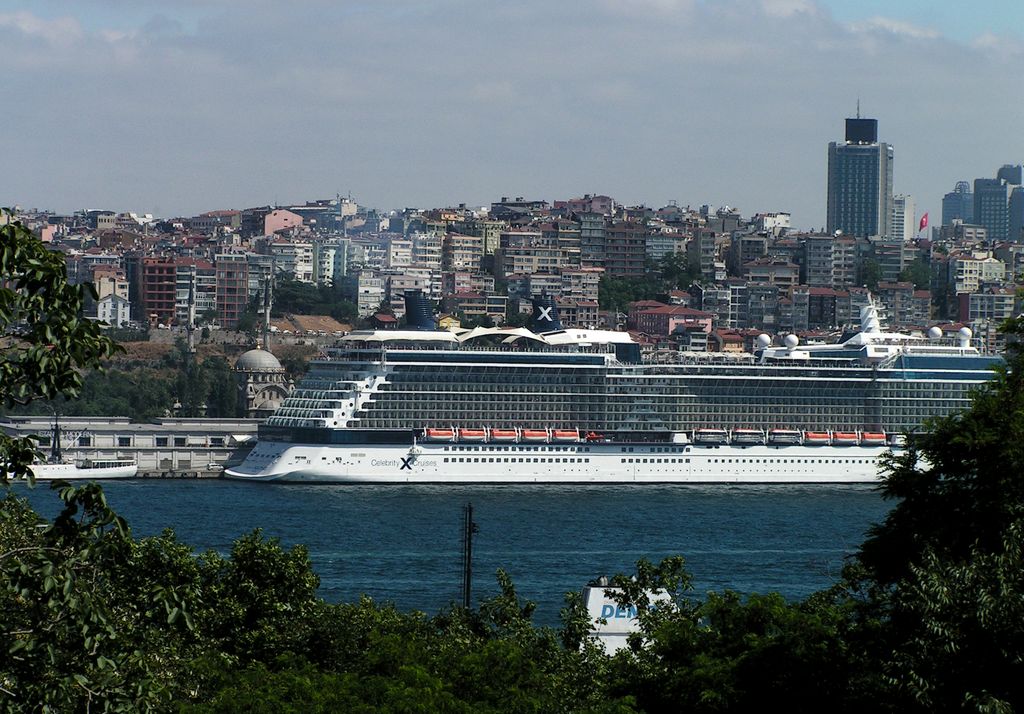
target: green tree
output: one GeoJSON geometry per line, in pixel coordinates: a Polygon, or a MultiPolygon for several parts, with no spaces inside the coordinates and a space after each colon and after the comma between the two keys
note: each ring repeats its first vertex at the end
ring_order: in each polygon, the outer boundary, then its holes
{"type": "MultiPolygon", "coordinates": [[[[860,571],[852,574],[850,598],[863,598],[866,617],[885,625],[875,646],[875,656],[885,664],[890,698],[906,709],[929,711],[963,708],[976,711],[1009,711],[1024,704],[1024,630],[1020,625],[1021,604],[1024,600],[1024,580],[1021,576],[1021,534],[1024,527],[1024,359],[1020,343],[1011,341],[1007,362],[990,382],[976,393],[969,410],[932,422],[904,456],[893,458],[883,484],[883,495],[897,502],[883,522],[871,530],[859,553],[860,571]]],[[[1024,317],[1003,326],[1012,338],[1024,335],[1024,317]]]]}
{"type": "MultiPolygon", "coordinates": [[[[97,367],[120,348],[110,338],[104,335],[98,323],[84,318],[82,312],[87,297],[97,298],[90,284],[74,285],[68,282],[64,256],[51,252],[20,222],[12,221],[0,227],[0,273],[5,279],[0,285],[0,341],[0,399],[6,408],[39,400],[53,400],[59,396],[76,397],[83,385],[83,370],[97,367]]],[[[9,477],[31,476],[28,467],[36,454],[31,438],[16,439],[0,433],[0,482],[6,482],[9,477]]]]}
{"type": "Polygon", "coordinates": [[[869,290],[873,291],[877,290],[878,285],[882,277],[882,272],[880,263],[875,258],[865,258],[859,266],[859,278],[858,282],[862,285],[866,286],[869,290]]]}
{"type": "Polygon", "coordinates": [[[665,255],[658,266],[661,274],[669,289],[688,289],[694,281],[700,279],[701,275],[699,265],[692,264],[686,253],[674,252],[665,255]]]}
{"type": "Polygon", "coordinates": [[[230,365],[224,357],[217,356],[205,359],[201,365],[207,387],[205,402],[207,406],[206,415],[212,418],[234,418],[239,416],[238,398],[235,377],[230,365]]]}
{"type": "Polygon", "coordinates": [[[168,707],[188,683],[182,673],[193,654],[192,620],[189,604],[195,597],[195,564],[188,550],[168,536],[137,542],[131,536],[127,524],[108,507],[100,487],[92,484],[79,488],[65,488],[59,493],[65,507],[51,525],[42,521],[23,500],[9,494],[0,506],[0,605],[5,615],[0,621],[0,703],[5,711],[144,711],[168,707]]]}
{"type": "Polygon", "coordinates": [[[918,258],[900,273],[899,280],[903,281],[912,282],[916,290],[929,290],[931,282],[931,269],[929,265],[925,260],[918,258]]]}

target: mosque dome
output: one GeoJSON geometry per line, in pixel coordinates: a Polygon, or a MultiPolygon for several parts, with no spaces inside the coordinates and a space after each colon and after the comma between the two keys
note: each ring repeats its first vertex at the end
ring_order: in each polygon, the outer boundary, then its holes
{"type": "Polygon", "coordinates": [[[283,367],[277,358],[271,352],[261,349],[252,349],[242,354],[237,360],[235,364],[235,369],[239,370],[265,372],[270,371],[283,371],[283,367]]]}

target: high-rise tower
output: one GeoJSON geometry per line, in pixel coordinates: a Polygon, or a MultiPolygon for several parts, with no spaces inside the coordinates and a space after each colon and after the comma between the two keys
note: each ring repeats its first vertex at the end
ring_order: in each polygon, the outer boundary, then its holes
{"type": "Polygon", "coordinates": [[[893,211],[893,148],[887,144],[878,142],[877,120],[858,116],[845,120],[845,143],[831,142],[828,149],[827,229],[830,233],[838,230],[848,235],[859,236],[876,235],[890,237],[893,211]]]}
{"type": "Polygon", "coordinates": [[[972,224],[974,220],[974,212],[973,193],[971,189],[971,184],[966,181],[958,181],[953,191],[944,195],[942,201],[942,214],[941,225],[945,226],[952,225],[954,220],[959,220],[966,224],[972,224]]]}

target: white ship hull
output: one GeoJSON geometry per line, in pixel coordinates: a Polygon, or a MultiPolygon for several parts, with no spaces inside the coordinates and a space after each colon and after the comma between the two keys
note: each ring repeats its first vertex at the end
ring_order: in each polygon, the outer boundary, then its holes
{"type": "Polygon", "coordinates": [[[371,484],[433,484],[604,483],[615,484],[650,483],[873,483],[879,479],[880,458],[891,450],[887,446],[713,445],[654,443],[643,444],[595,443],[533,445],[422,443],[411,445],[307,445],[279,442],[259,442],[242,464],[225,471],[228,478],[257,481],[371,484]]]}
{"type": "Polygon", "coordinates": [[[35,464],[30,467],[36,480],[46,481],[65,480],[71,481],[78,480],[97,480],[126,479],[133,478],[137,475],[138,467],[136,463],[123,463],[108,465],[79,466],[73,463],[47,463],[43,464],[35,464]]]}

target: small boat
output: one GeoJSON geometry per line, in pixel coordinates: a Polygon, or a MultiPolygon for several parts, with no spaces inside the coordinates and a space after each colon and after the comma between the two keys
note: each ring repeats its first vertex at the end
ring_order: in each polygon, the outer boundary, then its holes
{"type": "Polygon", "coordinates": [[[459,439],[463,441],[484,441],[486,438],[486,429],[460,428],[458,432],[459,439]]]}
{"type": "Polygon", "coordinates": [[[837,446],[844,445],[857,445],[860,441],[858,434],[855,432],[847,432],[835,431],[832,435],[832,443],[837,446]]]}
{"type": "Polygon", "coordinates": [[[490,430],[490,440],[497,442],[515,442],[518,438],[518,433],[516,429],[501,429],[495,428],[490,430]]]}
{"type": "Polygon", "coordinates": [[[522,429],[522,440],[536,442],[547,441],[549,437],[548,430],[526,429],[522,429]]]}
{"type": "Polygon", "coordinates": [[[426,428],[424,434],[424,439],[431,441],[454,441],[455,437],[455,430],[451,428],[426,428]]]}
{"type": "Polygon", "coordinates": [[[873,445],[884,446],[887,442],[887,435],[883,432],[862,432],[861,437],[861,445],[873,445]]]}
{"type": "Polygon", "coordinates": [[[29,467],[35,479],[44,481],[65,480],[90,480],[135,478],[138,471],[138,462],[134,459],[105,459],[74,461],[63,457],[62,434],[58,415],[55,411],[51,439],[51,454],[48,461],[33,464],[29,467]]]}
{"type": "Polygon", "coordinates": [[[758,429],[739,428],[732,431],[731,439],[734,444],[748,445],[751,444],[763,444],[765,440],[764,432],[758,429]]]}
{"type": "Polygon", "coordinates": [[[704,428],[696,430],[695,437],[695,441],[699,443],[714,444],[724,444],[728,442],[729,438],[728,432],[724,429],[716,428],[704,428]]]}
{"type": "Polygon", "coordinates": [[[831,436],[829,432],[824,432],[804,431],[804,445],[829,445],[831,442],[831,436]]]}
{"type": "Polygon", "coordinates": [[[80,463],[68,462],[55,463],[51,462],[34,464],[30,468],[35,479],[43,481],[60,480],[93,480],[133,478],[137,475],[138,465],[134,459],[112,459],[106,460],[84,461],[80,463]]]}
{"type": "Polygon", "coordinates": [[[803,435],[799,430],[789,429],[770,429],[768,435],[768,439],[771,444],[800,444],[803,440],[803,435]]]}
{"type": "Polygon", "coordinates": [[[555,441],[566,442],[575,441],[579,441],[580,437],[578,430],[564,430],[556,429],[552,431],[552,439],[555,441]]]}

